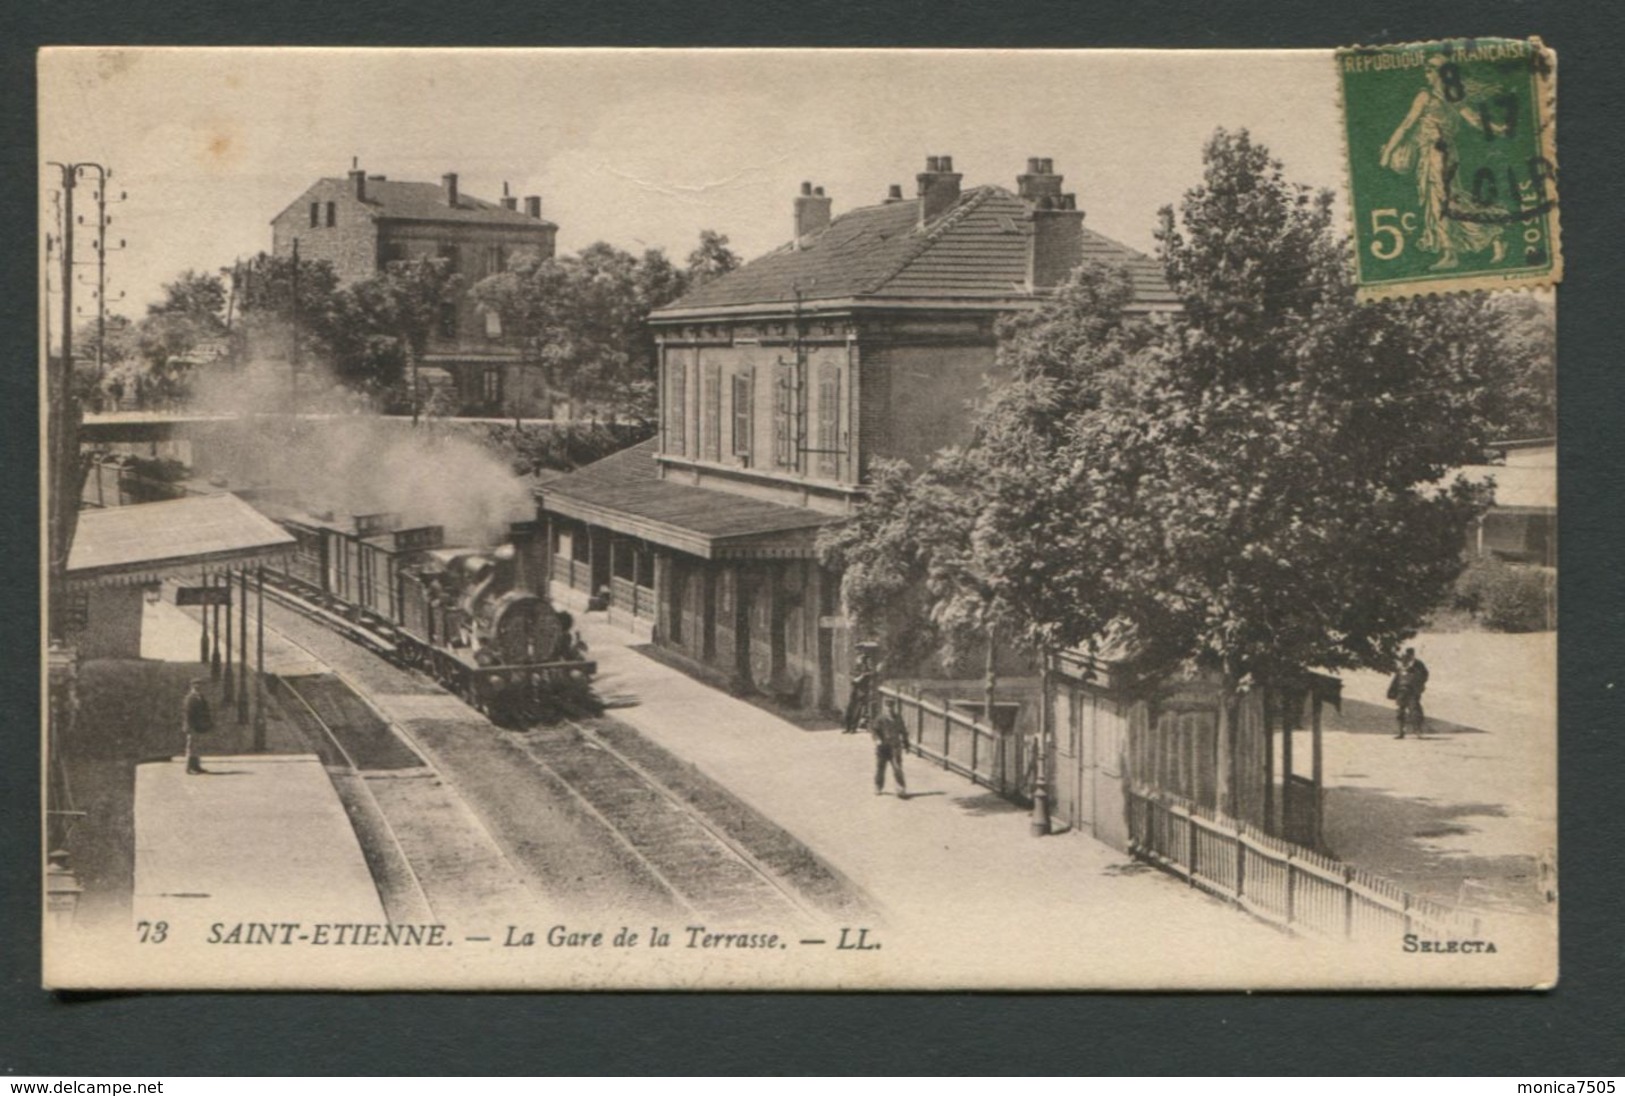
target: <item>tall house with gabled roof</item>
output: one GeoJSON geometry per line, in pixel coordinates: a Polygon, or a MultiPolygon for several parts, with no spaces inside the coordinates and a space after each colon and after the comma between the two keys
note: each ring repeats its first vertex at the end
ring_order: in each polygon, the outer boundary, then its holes
{"type": "Polygon", "coordinates": [[[1082,261],[1094,259],[1126,265],[1136,284],[1132,310],[1149,313],[1178,307],[1156,262],[1093,231],[1049,159],[1031,159],[1011,189],[990,185],[965,190],[949,156],[929,157],[911,199],[896,185],[882,202],[832,216],[832,198],[809,182],[793,200],[787,244],[655,312],[650,319],[659,346],[660,430],[657,439],[549,484],[542,493],[544,513],[553,525],[557,584],[585,592],[610,591],[611,613],[689,659],[720,672],[737,688],[757,689],[802,706],[831,708],[846,688],[848,639],[839,613],[838,579],[817,565],[813,546],[820,525],[839,520],[861,501],[874,461],[891,457],[915,462],[969,436],[972,402],[995,366],[997,319],[1039,307],[1082,261]]]}
{"type": "Polygon", "coordinates": [[[454,380],[464,410],[489,413],[548,413],[535,371],[525,371],[512,338],[505,337],[496,318],[480,313],[465,290],[486,276],[503,271],[521,258],[547,259],[553,257],[558,226],[542,218],[540,196],[516,197],[505,195],[496,203],[462,192],[457,173],[445,173],[439,183],[391,180],[382,175],[368,175],[357,166],[344,177],[320,178],[272,220],[274,255],[291,257],[296,243],[302,260],[330,262],[342,284],[364,279],[384,269],[390,262],[423,258],[445,259],[463,278],[464,293],[446,301],[422,365],[443,370],[454,380]]]}

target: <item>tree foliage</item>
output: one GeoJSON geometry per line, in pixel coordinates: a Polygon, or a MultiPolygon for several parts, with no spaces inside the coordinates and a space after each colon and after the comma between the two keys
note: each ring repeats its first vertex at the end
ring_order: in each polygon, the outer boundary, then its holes
{"type": "Polygon", "coordinates": [[[733,271],[741,265],[741,260],[729,247],[729,236],[709,229],[701,231],[699,245],[688,255],[686,267],[687,283],[690,290],[733,271]]]}
{"type": "Polygon", "coordinates": [[[1010,594],[1049,643],[1086,644],[1128,626],[1132,651],[1154,669],[1181,663],[1216,666],[1233,680],[1282,678],[1311,665],[1335,669],[1386,665],[1459,573],[1464,530],[1483,505],[1477,491],[1462,482],[1437,486],[1451,468],[1477,459],[1486,437],[1486,366],[1501,349],[1487,298],[1461,296],[1356,304],[1343,240],[1334,231],[1330,195],[1287,182],[1281,165],[1246,135],[1219,132],[1206,148],[1204,181],[1186,194],[1179,215],[1164,209],[1158,236],[1166,275],[1183,308],[1176,322],[1156,326],[1099,388],[1099,403],[1073,409],[1060,432],[1038,441],[1049,472],[1031,510],[997,504],[988,522],[1013,585],[1010,594]],[[1033,563],[1056,572],[1035,583],[1033,563]]]}
{"type": "Polygon", "coordinates": [[[1488,432],[1490,364],[1507,351],[1493,305],[1481,295],[1355,304],[1344,243],[1334,231],[1330,197],[1286,181],[1282,166],[1246,135],[1219,132],[1206,147],[1204,181],[1163,214],[1158,235],[1164,271],[1183,308],[1176,316],[1149,320],[1125,311],[1133,290],[1126,272],[1089,265],[1036,315],[1007,321],[1001,331],[1002,382],[991,392],[966,451],[940,454],[917,478],[886,482],[844,532],[830,534],[831,561],[861,568],[843,587],[849,610],[862,620],[888,591],[918,590],[917,619],[951,619],[963,586],[930,581],[930,564],[944,559],[981,585],[980,597],[1035,644],[1103,648],[1151,673],[1201,665],[1221,670],[1234,685],[1288,678],[1313,665],[1330,669],[1385,666],[1459,573],[1464,531],[1485,502],[1466,482],[1440,483],[1451,467],[1478,460],[1488,432]],[[953,523],[920,501],[940,491],[939,477],[953,470],[953,523]],[[922,551],[936,537],[953,543],[922,551]]]}
{"type": "Polygon", "coordinates": [[[462,292],[463,282],[445,259],[423,258],[393,262],[371,276],[342,286],[329,262],[301,260],[261,254],[232,270],[239,318],[233,326],[234,354],[241,362],[268,357],[327,366],[335,380],[356,391],[376,396],[400,390],[414,358],[421,358],[440,318],[442,307],[462,292]]]}
{"type": "Polygon", "coordinates": [[[234,283],[235,304],[238,315],[232,326],[232,357],[245,363],[263,357],[317,361],[327,361],[340,332],[341,318],[336,305],[338,278],[331,263],[270,255],[263,252],[229,270],[234,283]]]}
{"type": "Polygon", "coordinates": [[[164,285],[162,299],[148,307],[149,316],[183,316],[208,333],[218,335],[225,330],[225,313],[228,301],[227,288],[221,276],[188,269],[164,285]]]}
{"type": "Polygon", "coordinates": [[[94,405],[116,404],[128,395],[146,402],[178,400],[187,394],[192,367],[205,346],[219,341],[225,332],[226,289],[220,277],[188,269],[163,286],[163,298],[148,307],[147,315],[138,321],[112,313],[105,318],[105,336],[94,322],[83,325],[75,334],[82,396],[94,405]]]}
{"type": "Polygon", "coordinates": [[[1502,334],[1502,355],[1490,364],[1492,371],[1490,418],[1493,433],[1500,439],[1554,437],[1557,431],[1555,310],[1552,300],[1525,293],[1512,293],[1495,296],[1496,323],[1502,334]]]}
{"type": "Polygon", "coordinates": [[[690,287],[693,270],[720,271],[738,262],[726,248],[726,237],[707,231],[686,270],[678,268],[657,248],[637,256],[599,241],[577,253],[526,265],[488,277],[471,290],[482,307],[498,313],[504,332],[522,343],[531,361],[543,369],[549,386],[584,405],[600,407],[636,418],[652,417],[655,399],[656,346],[645,322],[650,312],[677,299],[690,287]]]}
{"type": "Polygon", "coordinates": [[[413,362],[421,359],[440,320],[442,309],[456,301],[464,282],[444,259],[421,258],[390,263],[376,274],[343,287],[334,296],[325,326],[334,376],[349,388],[375,395],[397,389],[407,379],[413,362]]]}

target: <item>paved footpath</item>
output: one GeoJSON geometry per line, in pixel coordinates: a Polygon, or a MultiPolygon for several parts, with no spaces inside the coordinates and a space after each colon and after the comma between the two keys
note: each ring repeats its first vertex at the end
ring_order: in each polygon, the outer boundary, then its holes
{"type": "Polygon", "coordinates": [[[869,893],[894,931],[929,939],[947,978],[963,966],[965,985],[997,983],[996,969],[1040,970],[1059,985],[1258,985],[1321,968],[1332,948],[1286,936],[1165,874],[1152,870],[1081,834],[1030,837],[1028,813],[977,785],[911,755],[906,765],[910,799],[873,794],[874,751],[869,736],[804,730],[633,650],[628,635],[593,614],[582,627],[601,672],[597,684],[601,694],[628,700],[614,715],[691,764],[791,832],[869,893]],[[988,951],[986,966],[964,948],[988,951]]]}
{"type": "MultiPolygon", "coordinates": [[[[1368,672],[1345,673],[1343,712],[1328,714],[1325,726],[1326,829],[1334,853],[1434,900],[1500,912],[1549,916],[1556,841],[1556,634],[1551,632],[1522,635],[1469,632],[1419,635],[1414,644],[1431,671],[1424,702],[1430,725],[1424,739],[1395,740],[1394,704],[1386,698],[1388,675],[1368,672]]],[[[1307,734],[1294,740],[1298,758],[1309,757],[1307,734]]]]}

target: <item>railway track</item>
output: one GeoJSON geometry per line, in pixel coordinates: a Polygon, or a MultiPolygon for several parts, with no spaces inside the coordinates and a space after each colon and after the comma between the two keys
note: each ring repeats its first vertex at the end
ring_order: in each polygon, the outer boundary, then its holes
{"type": "MultiPolygon", "coordinates": [[[[504,731],[486,723],[465,733],[477,735],[508,735],[529,761],[600,827],[682,910],[711,922],[800,923],[821,919],[823,915],[713,818],[687,801],[582,720],[565,716],[554,724],[504,731]]],[[[334,708],[343,701],[319,688],[316,695],[294,694],[349,764],[356,768],[357,752],[378,754],[380,744],[371,735],[358,745],[355,733],[335,729],[334,708]]],[[[375,637],[359,641],[355,625],[283,589],[276,602],[327,631],[381,656],[375,637]]],[[[455,780],[456,756],[435,757],[434,766],[455,780]]],[[[411,742],[410,755],[426,753],[407,727],[401,735],[411,742]]],[[[398,672],[426,681],[423,675],[384,656],[398,672]]],[[[277,628],[286,639],[325,664],[329,661],[277,628]]],[[[439,744],[440,755],[456,749],[455,742],[439,744]]],[[[333,684],[348,692],[353,686],[336,679],[333,684]]]]}
{"type": "Polygon", "coordinates": [[[265,594],[266,598],[338,634],[384,659],[392,665],[401,666],[400,656],[393,640],[307,598],[285,577],[272,570],[265,572],[265,594]]]}
{"type": "MultiPolygon", "coordinates": [[[[348,812],[387,913],[392,921],[403,922],[435,920],[435,910],[419,873],[389,818],[368,787],[361,768],[347,746],[345,738],[295,683],[295,678],[281,678],[281,689],[294,699],[342,761],[343,776],[335,778],[330,770],[336,791],[348,812]]],[[[284,636],[292,644],[298,642],[284,636]]]]}
{"type": "Polygon", "coordinates": [[[538,764],[551,772],[586,809],[610,828],[634,857],[669,891],[673,899],[692,913],[716,920],[818,919],[821,915],[778,876],[724,829],[583,723],[567,718],[552,727],[535,728],[526,735],[525,750],[538,764]]]}

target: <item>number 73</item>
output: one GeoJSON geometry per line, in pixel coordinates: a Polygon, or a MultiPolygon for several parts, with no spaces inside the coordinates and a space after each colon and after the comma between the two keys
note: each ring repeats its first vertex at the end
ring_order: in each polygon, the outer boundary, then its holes
{"type": "Polygon", "coordinates": [[[1370,244],[1370,252],[1377,259],[1386,261],[1396,259],[1403,253],[1405,241],[1403,233],[1413,233],[1416,228],[1416,215],[1413,211],[1401,214],[1394,208],[1375,210],[1371,211],[1371,230],[1373,238],[1370,244]],[[1389,242],[1385,249],[1383,237],[1387,237],[1389,242]]]}

